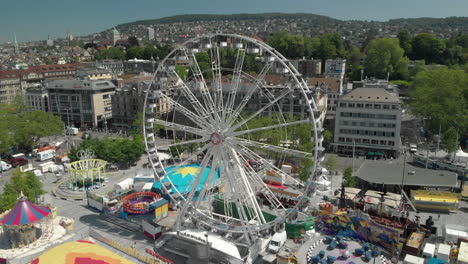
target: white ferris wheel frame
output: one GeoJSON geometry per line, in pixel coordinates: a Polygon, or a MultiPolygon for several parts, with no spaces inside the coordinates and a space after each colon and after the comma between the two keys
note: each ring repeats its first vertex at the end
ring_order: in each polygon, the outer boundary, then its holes
{"type": "MultiPolygon", "coordinates": [[[[208,34],[191,39],[179,45],[174,49],[160,62],[151,82],[148,86],[144,101],[143,114],[143,134],[150,163],[155,175],[156,180],[160,181],[167,173],[158,153],[153,127],[154,123],[177,130],[187,131],[202,138],[169,145],[174,146],[190,143],[199,143],[209,141],[209,143],[199,149],[180,164],[187,163],[200,154],[206,151],[206,155],[200,165],[201,171],[195,181],[187,199],[183,196],[168,177],[169,187],[161,183],[162,191],[169,194],[171,189],[175,190],[184,203],[176,223],[176,229],[180,228],[186,214],[188,214],[198,222],[213,229],[233,233],[253,233],[268,229],[279,223],[283,223],[290,216],[298,212],[297,207],[287,209],[285,215],[269,222],[264,220],[260,208],[253,208],[257,212],[256,216],[260,223],[254,224],[241,223],[240,227],[217,225],[220,220],[208,215],[195,206],[192,201],[208,163],[212,159],[211,164],[220,163],[220,158],[225,162],[236,162],[238,167],[242,167],[244,161],[240,160],[238,155],[231,153],[236,151],[250,157],[254,157],[268,167],[281,171],[245,146],[252,146],[261,147],[275,151],[282,151],[287,150],[289,154],[305,155],[298,151],[235,137],[243,134],[285,126],[299,124],[307,122],[312,124],[314,147],[312,153],[305,153],[308,155],[312,154],[314,164],[311,168],[311,176],[305,184],[303,195],[299,200],[310,194],[315,185],[315,173],[320,161],[317,154],[322,150],[320,146],[318,133],[321,129],[316,118],[318,111],[317,105],[307,84],[292,64],[281,54],[270,46],[253,38],[234,34],[208,34]],[[209,49],[219,44],[215,40],[220,37],[242,41],[259,48],[264,52],[269,55],[268,60],[272,62],[279,62],[287,71],[287,75],[295,86],[284,89],[283,93],[275,98],[247,119],[235,124],[234,123],[243,108],[252,95],[262,87],[261,82],[269,68],[265,68],[268,62],[266,63],[255,84],[259,88],[251,89],[245,98],[247,98],[246,102],[241,102],[237,109],[233,105],[234,100],[228,96],[227,106],[223,105],[221,82],[221,69],[218,50],[210,55],[218,59],[218,64],[212,61],[213,83],[218,82],[220,88],[211,93],[209,92],[203,93],[202,89],[208,89],[207,85],[199,68],[193,52],[186,53],[187,45],[193,43],[199,43],[203,40],[208,40],[209,49]],[[308,112],[307,119],[267,127],[241,131],[236,130],[263,111],[294,90],[299,90],[305,100],[308,112]],[[201,83],[202,101],[198,100],[188,87],[173,70],[168,73],[166,62],[173,56],[176,51],[182,51],[195,62],[194,74],[196,79],[195,83],[201,83]],[[152,86],[160,72],[164,72],[178,80],[177,84],[194,106],[195,113],[181,105],[170,97],[160,92],[152,91],[152,86]],[[169,101],[181,113],[197,122],[199,128],[190,127],[180,124],[155,119],[154,115],[156,106],[154,101],[161,97],[169,101]],[[223,135],[212,132],[217,129],[212,126],[217,122],[230,129],[229,131],[223,131],[223,135]],[[231,148],[227,151],[221,151],[216,147],[223,140],[231,148]],[[218,114],[217,109],[224,110],[218,114]],[[230,111],[231,117],[226,116],[230,111]],[[212,121],[208,125],[205,121],[212,121]]],[[[240,59],[238,50],[233,76],[236,82],[232,92],[234,99],[242,73],[243,61],[245,54],[240,59]]],[[[239,172],[247,189],[251,191],[245,171],[241,170],[239,172]]],[[[204,184],[208,184],[213,176],[214,169],[211,169],[204,184]]],[[[225,166],[226,172],[236,167],[225,166]]],[[[202,188],[201,193],[207,192],[206,188],[202,188]]],[[[243,214],[242,210],[238,210],[238,214],[243,214]]],[[[259,203],[251,201],[254,206],[259,203]]],[[[177,200],[171,195],[171,199],[177,200]]]]}

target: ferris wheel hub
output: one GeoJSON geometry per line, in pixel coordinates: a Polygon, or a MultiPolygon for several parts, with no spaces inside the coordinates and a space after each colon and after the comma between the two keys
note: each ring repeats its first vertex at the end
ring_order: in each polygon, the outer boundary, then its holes
{"type": "Polygon", "coordinates": [[[219,145],[223,140],[222,141],[222,137],[219,133],[215,132],[216,133],[212,133],[210,137],[210,142],[214,145],[219,145]]]}

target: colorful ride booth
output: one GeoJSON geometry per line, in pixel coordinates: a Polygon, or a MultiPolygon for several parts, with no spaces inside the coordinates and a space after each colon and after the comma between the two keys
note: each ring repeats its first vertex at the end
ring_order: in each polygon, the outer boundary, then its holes
{"type": "Polygon", "coordinates": [[[8,212],[0,219],[0,223],[10,243],[10,248],[21,248],[36,241],[41,235],[41,228],[38,224],[42,220],[52,216],[51,212],[52,212],[51,208],[36,205],[28,201],[22,193],[15,207],[8,212]]]}

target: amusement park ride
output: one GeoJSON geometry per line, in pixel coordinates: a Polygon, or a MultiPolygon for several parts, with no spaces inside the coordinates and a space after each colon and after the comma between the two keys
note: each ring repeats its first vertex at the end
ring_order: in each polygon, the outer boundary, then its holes
{"type": "Polygon", "coordinates": [[[319,164],[322,137],[320,124],[316,119],[318,109],[311,90],[298,72],[286,58],[270,46],[253,38],[231,34],[213,34],[197,37],[187,41],[176,48],[161,62],[146,93],[143,116],[145,142],[150,163],[158,181],[167,181],[161,185],[163,195],[167,195],[181,207],[174,227],[177,232],[196,229],[229,237],[246,245],[253,245],[258,238],[264,237],[288,222],[296,221],[309,206],[309,198],[315,190],[315,172],[319,164]],[[182,153],[181,149],[193,144],[197,146],[196,150],[183,158],[176,166],[188,165],[201,156],[197,176],[192,185],[201,187],[185,192],[167,177],[168,169],[158,153],[169,148],[171,152],[182,153]],[[314,148],[309,152],[301,151],[254,137],[259,132],[278,133],[284,141],[294,128],[306,124],[311,126],[310,136],[314,148]],[[305,159],[312,159],[314,163],[310,171],[311,177],[305,182],[298,181],[282,171],[279,167],[266,159],[267,155],[300,162],[305,159]],[[287,196],[289,192],[264,181],[267,172],[271,175],[277,175],[294,184],[294,202],[287,202],[281,195],[287,196]],[[305,108],[300,118],[291,120],[282,106],[284,100],[298,100],[305,108]],[[266,115],[272,117],[274,121],[271,125],[259,128],[248,128],[249,121],[266,115]],[[276,73],[285,82],[274,87],[266,85],[265,76],[273,71],[273,64],[276,73]],[[174,67],[178,61],[187,61],[189,69],[187,79],[174,67]],[[258,66],[258,74],[250,74],[245,62],[253,58],[258,66]],[[197,54],[201,52],[208,54],[211,65],[199,62],[197,54]],[[158,104],[169,104],[171,114],[159,114],[158,104]],[[225,51],[234,54],[231,68],[226,68],[225,51]],[[215,173],[219,173],[220,186],[210,186],[215,173]],[[250,109],[251,104],[261,104],[254,110],[250,109]],[[166,144],[159,144],[161,138],[165,140],[166,144]],[[273,218],[265,211],[274,212],[273,218]],[[249,164],[255,160],[255,168],[249,164]],[[201,178],[207,174],[207,180],[201,178]]]}

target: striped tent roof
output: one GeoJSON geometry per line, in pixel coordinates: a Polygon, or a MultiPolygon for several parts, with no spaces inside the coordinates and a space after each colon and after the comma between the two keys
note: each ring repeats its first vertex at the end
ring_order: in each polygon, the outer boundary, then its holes
{"type": "Polygon", "coordinates": [[[42,219],[47,216],[48,216],[51,211],[50,208],[39,206],[32,203],[28,201],[25,197],[21,197],[13,209],[5,216],[0,220],[0,224],[11,226],[16,225],[18,226],[27,224],[31,224],[42,219]]]}

